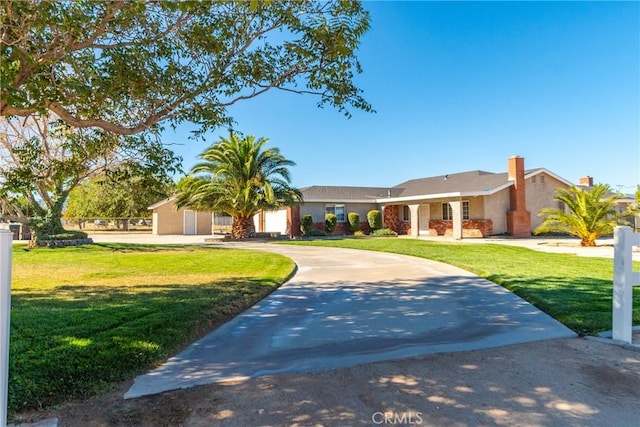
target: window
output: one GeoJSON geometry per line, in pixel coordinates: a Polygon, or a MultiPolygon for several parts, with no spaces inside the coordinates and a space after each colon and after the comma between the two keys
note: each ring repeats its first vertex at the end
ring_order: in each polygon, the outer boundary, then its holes
{"type": "Polygon", "coordinates": [[[410,211],[409,206],[405,205],[403,207],[403,213],[402,220],[405,221],[410,221],[410,211]]]}
{"type": "MultiPolygon", "coordinates": [[[[442,204],[442,220],[453,220],[453,212],[450,204],[446,202],[442,204]]],[[[462,201],[462,220],[469,220],[470,218],[469,201],[462,201]]]]}
{"type": "Polygon", "coordinates": [[[340,222],[344,222],[346,221],[345,212],[345,206],[343,205],[326,205],[325,208],[325,214],[331,213],[332,214],[336,215],[337,221],[340,222]]]}

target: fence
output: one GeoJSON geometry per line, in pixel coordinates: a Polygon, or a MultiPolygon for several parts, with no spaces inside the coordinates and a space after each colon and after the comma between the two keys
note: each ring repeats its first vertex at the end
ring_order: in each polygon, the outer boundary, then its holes
{"type": "Polygon", "coordinates": [[[612,339],[617,340],[632,344],[633,300],[633,287],[640,286],[640,272],[633,272],[633,266],[632,251],[634,246],[640,245],[640,233],[634,233],[630,227],[626,226],[617,226],[614,231],[614,263],[612,323],[612,339]]]}
{"type": "Polygon", "coordinates": [[[63,218],[63,227],[68,230],[78,230],[88,232],[99,232],[103,231],[108,232],[152,232],[152,218],[134,217],[103,218],[63,218]]]}

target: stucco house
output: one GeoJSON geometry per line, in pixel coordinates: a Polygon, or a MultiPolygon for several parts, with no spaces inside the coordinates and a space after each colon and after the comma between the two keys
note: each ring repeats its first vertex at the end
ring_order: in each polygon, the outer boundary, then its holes
{"type": "MultiPolygon", "coordinates": [[[[517,237],[527,237],[543,221],[537,214],[542,208],[561,206],[554,199],[556,188],[568,188],[573,184],[545,168],[525,169],[523,157],[513,156],[507,160],[507,172],[495,173],[478,170],[410,180],[391,187],[313,186],[302,188],[303,201],[292,207],[276,211],[261,212],[254,217],[257,232],[277,232],[295,237],[300,235],[300,220],[303,215],[311,214],[317,228],[323,228],[325,213],[334,213],[338,220],[336,234],[344,234],[347,229],[347,216],[349,212],[356,212],[360,215],[361,229],[368,229],[366,214],[373,209],[379,209],[383,214],[384,226],[392,229],[400,234],[407,234],[416,237],[422,235],[443,235],[458,238],[507,234],[517,237]]],[[[198,213],[182,209],[176,212],[173,206],[173,197],[150,207],[154,213],[154,234],[179,234],[194,230],[192,217],[196,218],[196,234],[211,234],[211,214],[198,213]],[[202,224],[208,222],[208,231],[202,224]],[[172,225],[163,225],[168,221],[172,225]]]]}
{"type": "Polygon", "coordinates": [[[517,237],[528,237],[543,220],[536,215],[542,208],[559,206],[554,197],[557,187],[569,187],[572,183],[544,168],[525,170],[523,157],[515,156],[508,159],[507,173],[494,173],[479,170],[410,180],[388,188],[314,186],[301,189],[305,201],[287,210],[288,233],[294,236],[299,235],[299,222],[302,215],[311,214],[315,222],[323,221],[325,213],[330,212],[338,215],[338,223],[345,226],[347,212],[359,212],[361,220],[366,221],[366,213],[371,209],[382,210],[384,225],[399,233],[415,236],[426,235],[448,235],[456,238],[471,237],[485,237],[504,233],[517,237]]]}

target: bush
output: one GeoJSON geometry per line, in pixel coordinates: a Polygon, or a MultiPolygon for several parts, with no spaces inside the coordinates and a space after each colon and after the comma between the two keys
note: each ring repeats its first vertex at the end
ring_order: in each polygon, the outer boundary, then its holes
{"type": "Polygon", "coordinates": [[[87,233],[80,231],[65,231],[64,233],[52,234],[46,234],[41,237],[41,240],[68,240],[85,239],[89,236],[87,233]]]}
{"type": "Polygon", "coordinates": [[[363,231],[359,230],[354,232],[354,236],[359,237],[365,236],[365,233],[363,231]]]}
{"type": "Polygon", "coordinates": [[[329,213],[328,212],[325,216],[325,229],[327,234],[329,234],[333,233],[336,227],[337,222],[337,218],[335,214],[329,213]]]}
{"type": "Polygon", "coordinates": [[[372,210],[367,213],[367,219],[369,226],[373,231],[378,230],[382,228],[382,216],[380,211],[378,210],[372,210]]]}
{"type": "Polygon", "coordinates": [[[388,228],[383,228],[372,231],[371,235],[374,236],[397,236],[396,232],[388,228]]]}
{"type": "Polygon", "coordinates": [[[311,236],[309,237],[318,236],[325,236],[328,234],[323,231],[324,230],[314,229],[310,229],[307,235],[306,233],[305,236],[311,236]]]}
{"type": "Polygon", "coordinates": [[[348,217],[349,231],[352,233],[359,231],[360,225],[360,218],[358,213],[354,212],[348,212],[348,217]]]}
{"type": "Polygon", "coordinates": [[[300,228],[303,235],[310,235],[308,234],[312,231],[313,225],[313,220],[311,215],[310,214],[306,214],[302,216],[301,220],[301,224],[300,228]]]}

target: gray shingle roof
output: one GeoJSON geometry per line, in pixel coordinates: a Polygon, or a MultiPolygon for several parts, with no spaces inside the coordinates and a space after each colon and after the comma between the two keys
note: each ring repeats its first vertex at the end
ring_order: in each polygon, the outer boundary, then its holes
{"type": "Polygon", "coordinates": [[[393,196],[398,196],[399,190],[386,187],[361,187],[339,186],[311,186],[300,189],[303,195],[304,201],[323,200],[368,200],[375,201],[376,198],[388,197],[389,193],[393,196]]]}

